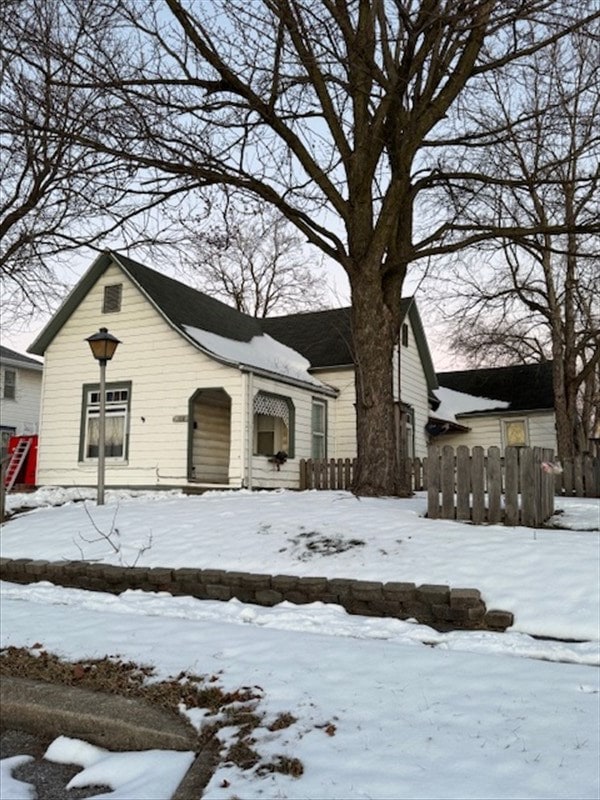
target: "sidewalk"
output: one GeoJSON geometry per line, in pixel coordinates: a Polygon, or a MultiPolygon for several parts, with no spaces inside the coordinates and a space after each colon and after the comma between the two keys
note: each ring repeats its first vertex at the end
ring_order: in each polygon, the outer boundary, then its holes
{"type": "MultiPolygon", "coordinates": [[[[36,784],[39,800],[65,797],[60,792],[60,783],[64,787],[74,773],[73,769],[48,766],[49,762],[39,760],[52,740],[60,735],[85,741],[98,746],[126,752],[151,749],[189,751],[196,751],[196,758],[171,800],[198,800],[216,765],[217,751],[211,744],[199,748],[198,734],[193,727],[175,715],[139,700],[87,690],[4,676],[0,689],[0,702],[2,706],[2,739],[3,757],[30,754],[36,756],[36,784]],[[28,749],[17,752],[20,745],[28,749]]],[[[91,792],[83,792],[73,797],[85,797],[91,792]]],[[[3,793],[2,800],[12,800],[3,793]]]]}

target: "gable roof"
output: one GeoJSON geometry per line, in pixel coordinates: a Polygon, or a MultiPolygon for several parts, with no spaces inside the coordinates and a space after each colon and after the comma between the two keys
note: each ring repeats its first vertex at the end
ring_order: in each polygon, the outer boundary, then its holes
{"type": "Polygon", "coordinates": [[[41,356],[73,312],[112,262],[116,263],[151,301],[164,317],[188,339],[184,325],[200,328],[236,341],[250,341],[253,337],[262,333],[258,321],[211,297],[176,280],[155,271],[123,255],[110,251],[106,251],[99,255],[71,292],[48,324],[27,350],[41,356]]]}
{"type": "Polygon", "coordinates": [[[523,411],[553,409],[554,405],[554,394],[552,380],[552,361],[525,365],[521,364],[512,366],[438,373],[438,382],[441,387],[474,396],[474,400],[481,398],[499,401],[497,406],[476,410],[476,404],[472,412],[463,410],[455,415],[459,417],[474,413],[491,414],[500,410],[511,411],[523,411]]]}
{"type": "MultiPolygon", "coordinates": [[[[313,369],[320,369],[354,365],[351,317],[351,308],[346,307],[324,311],[299,313],[278,317],[272,317],[261,320],[262,328],[274,338],[295,349],[309,360],[313,369]]],[[[426,377],[429,390],[437,388],[437,380],[421,319],[414,298],[410,297],[401,300],[401,319],[409,317],[426,377]]]]}
{"type": "Polygon", "coordinates": [[[25,368],[40,371],[43,369],[43,364],[37,360],[13,350],[4,346],[0,345],[0,363],[12,366],[25,368]]]}
{"type": "MultiPolygon", "coordinates": [[[[70,316],[112,262],[116,263],[176,330],[193,344],[204,349],[199,337],[190,333],[194,329],[238,342],[249,342],[255,337],[267,335],[309,360],[311,370],[328,367],[353,366],[350,308],[344,308],[259,319],[247,315],[216,299],[115,252],[106,251],[100,254],[41,333],[29,348],[29,352],[42,355],[70,316]]],[[[402,317],[409,316],[430,390],[437,386],[436,376],[421,320],[413,298],[402,299],[402,317]]]]}

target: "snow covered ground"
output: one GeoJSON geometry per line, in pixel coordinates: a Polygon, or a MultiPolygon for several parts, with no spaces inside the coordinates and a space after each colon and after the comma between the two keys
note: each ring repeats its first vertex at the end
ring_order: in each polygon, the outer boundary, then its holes
{"type": "MultiPolygon", "coordinates": [[[[561,511],[554,520],[572,530],[537,530],[523,527],[483,526],[425,519],[426,499],[423,493],[409,499],[357,499],[348,492],[211,492],[191,498],[174,493],[148,493],[137,497],[125,492],[108,492],[106,506],[98,508],[91,502],[70,502],[59,507],[40,507],[7,523],[2,533],[1,552],[4,557],[62,560],[88,559],[105,563],[119,563],[142,566],[214,568],[264,573],[439,584],[480,589],[488,608],[499,608],[515,614],[514,630],[567,639],[599,639],[600,602],[596,588],[600,582],[600,501],[596,499],[557,499],[561,511]],[[113,547],[99,534],[114,529],[113,547]]],[[[13,495],[8,498],[13,505],[50,503],[78,496],[79,490],[41,490],[32,496],[13,495]]]]}
{"type": "MultiPolygon", "coordinates": [[[[216,800],[267,798],[389,798],[598,798],[600,787],[598,762],[600,718],[598,576],[599,564],[598,501],[562,500],[560,522],[574,530],[481,527],[422,519],[426,500],[357,500],[344,492],[256,493],[237,492],[187,498],[172,494],[109,493],[104,509],[78,502],[57,508],[41,507],[11,521],[2,529],[2,556],[53,559],[87,557],[110,563],[131,563],[151,534],[152,544],[139,563],[154,566],[189,566],[434,583],[480,588],[488,605],[515,612],[516,626],[507,633],[457,632],[442,634],[409,622],[348,616],[340,607],[319,605],[266,608],[131,591],[118,597],[42,584],[24,586],[2,583],[2,646],[31,647],[35,642],[66,659],[97,658],[107,654],[155,666],[157,679],[188,672],[217,675],[224,690],[260,686],[257,712],[265,715],[263,725],[253,732],[256,750],[267,760],[279,755],[300,759],[305,771],[298,777],[223,764],[212,778],[205,795],[216,800]],[[119,552],[115,554],[93,527],[103,531],[118,529],[119,552]],[[286,711],[297,721],[283,730],[269,730],[269,723],[286,711]],[[582,642],[539,641],[531,633],[586,640],[582,642]],[[337,553],[323,542],[338,542],[337,553]]],[[[126,778],[136,773],[133,756],[109,763],[100,757],[101,782],[116,788],[108,797],[141,800],[126,778]]],[[[29,500],[38,504],[57,500],[49,491],[29,500]]],[[[192,710],[189,718],[200,728],[203,714],[192,710]]],[[[55,748],[69,754],[76,746],[61,742],[55,748]]],[[[10,497],[17,507],[24,498],[10,497]]]]}

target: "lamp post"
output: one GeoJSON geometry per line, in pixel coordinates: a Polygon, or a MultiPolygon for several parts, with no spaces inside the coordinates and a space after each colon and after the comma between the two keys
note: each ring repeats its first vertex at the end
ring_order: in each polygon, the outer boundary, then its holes
{"type": "Polygon", "coordinates": [[[99,331],[86,339],[90,346],[94,358],[99,362],[100,370],[99,401],[100,399],[98,441],[98,467],[97,490],[97,505],[104,505],[105,444],[106,414],[106,397],[105,382],[106,364],[113,356],[120,341],[108,332],[107,328],[100,328],[99,331]]]}

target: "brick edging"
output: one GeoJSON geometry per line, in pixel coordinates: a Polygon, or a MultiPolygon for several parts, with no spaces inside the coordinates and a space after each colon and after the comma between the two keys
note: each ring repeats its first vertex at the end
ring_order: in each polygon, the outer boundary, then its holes
{"type": "Polygon", "coordinates": [[[455,588],[443,585],[369,581],[350,579],[261,574],[212,569],[123,567],[81,561],[51,562],[41,560],[1,558],[0,563],[0,579],[17,583],[44,581],[63,586],[118,594],[128,589],[168,592],[175,596],[190,595],[197,598],[226,601],[236,598],[242,602],[271,607],[283,601],[299,604],[318,602],[339,604],[350,614],[407,619],[411,618],[440,630],[462,629],[504,631],[514,623],[512,612],[487,609],[479,590],[455,588]]]}

